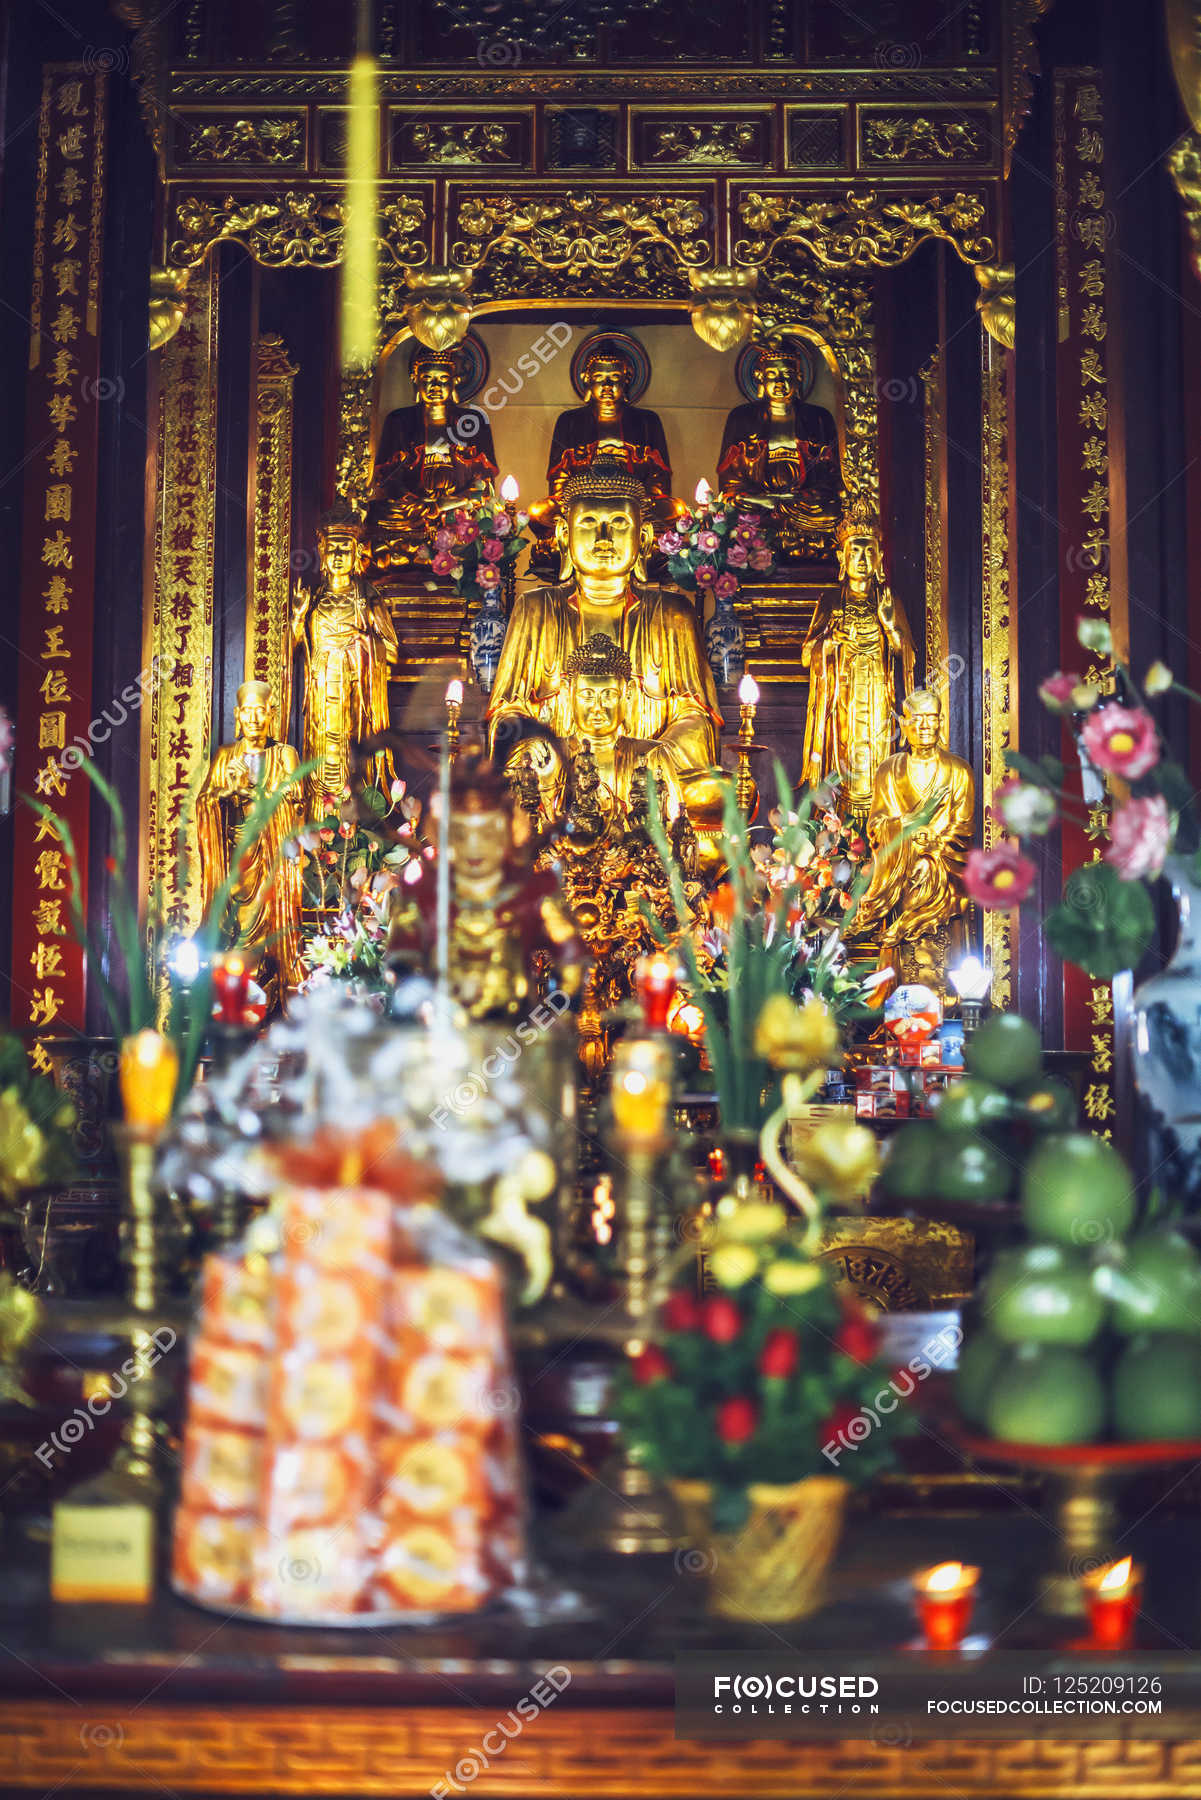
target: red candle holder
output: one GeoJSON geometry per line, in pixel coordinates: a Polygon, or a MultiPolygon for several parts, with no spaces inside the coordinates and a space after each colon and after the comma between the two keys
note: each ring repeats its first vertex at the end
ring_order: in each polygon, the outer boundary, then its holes
{"type": "Polygon", "coordinates": [[[928,1651],[939,1654],[951,1654],[960,1649],[971,1619],[980,1572],[979,1568],[955,1562],[948,1562],[917,1573],[913,1579],[916,1608],[928,1651]]]}
{"type": "Polygon", "coordinates": [[[669,1008],[678,986],[678,967],[674,958],[664,952],[657,952],[642,957],[635,963],[634,974],[635,992],[643,1010],[644,1022],[647,1029],[656,1030],[666,1029],[669,1008]]]}
{"type": "Polygon", "coordinates": [[[1141,1596],[1143,1569],[1127,1557],[1082,1576],[1082,1581],[1090,1630],[1089,1648],[1111,1652],[1127,1651],[1132,1646],[1141,1596]]]}
{"type": "Polygon", "coordinates": [[[239,1026],[243,1021],[249,993],[250,975],[245,958],[235,952],[216,959],[212,973],[213,990],[216,1001],[215,1015],[219,1023],[239,1026]]]}

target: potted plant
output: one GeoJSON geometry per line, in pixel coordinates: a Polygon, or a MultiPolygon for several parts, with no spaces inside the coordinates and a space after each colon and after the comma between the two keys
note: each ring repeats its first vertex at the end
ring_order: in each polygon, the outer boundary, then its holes
{"type": "Polygon", "coordinates": [[[835,1291],[826,1268],[777,1203],[749,1203],[721,1211],[705,1241],[712,1292],[699,1294],[694,1272],[680,1282],[662,1307],[657,1334],[623,1371],[617,1411],[634,1453],[650,1471],[670,1482],[709,1580],[709,1608],[725,1616],[778,1621],[802,1617],[821,1604],[824,1574],[839,1541],[848,1492],[884,1467],[906,1415],[879,1355],[879,1329],[857,1306],[835,1291]]]}

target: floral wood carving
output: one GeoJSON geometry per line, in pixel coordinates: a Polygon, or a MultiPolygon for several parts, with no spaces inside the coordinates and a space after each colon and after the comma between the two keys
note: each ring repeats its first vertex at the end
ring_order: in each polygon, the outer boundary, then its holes
{"type": "Polygon", "coordinates": [[[712,262],[711,215],[692,193],[644,196],[572,189],[562,194],[521,195],[469,192],[460,199],[452,230],[451,261],[457,267],[474,270],[499,259],[530,271],[611,277],[624,272],[651,277],[655,265],[673,264],[683,288],[685,271],[712,262]]]}
{"type": "Polygon", "coordinates": [[[785,246],[802,247],[821,266],[833,269],[887,267],[902,263],[924,239],[935,238],[947,240],[963,260],[973,263],[990,261],[995,253],[992,239],[983,231],[988,219],[984,201],[978,194],[958,193],[948,197],[848,192],[839,198],[804,198],[786,190],[746,191],[738,198],[737,214],[750,235],[734,242],[734,262],[743,266],[765,265],[785,246]]]}
{"type": "MultiPolygon", "coordinates": [[[[176,234],[170,245],[170,262],[177,266],[193,267],[199,264],[216,243],[233,240],[243,245],[264,267],[331,267],[340,262],[343,252],[344,207],[331,191],[288,191],[271,197],[183,195],[175,205],[176,234]]],[[[417,196],[398,196],[380,209],[381,241],[385,264],[414,266],[428,261],[429,248],[424,235],[426,208],[417,196]]]]}

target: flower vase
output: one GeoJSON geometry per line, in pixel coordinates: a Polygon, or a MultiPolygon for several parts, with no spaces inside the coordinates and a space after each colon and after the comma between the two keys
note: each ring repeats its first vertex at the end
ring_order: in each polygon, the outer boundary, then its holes
{"type": "Polygon", "coordinates": [[[1136,988],[1133,998],[1135,1030],[1133,1080],[1150,1118],[1149,1166],[1155,1171],[1155,1180],[1169,1195],[1190,1201],[1189,1211],[1201,1210],[1201,889],[1191,857],[1169,857],[1165,870],[1178,911],[1179,933],[1176,947],[1165,966],[1136,988]]]}
{"type": "Polygon", "coordinates": [[[497,671],[506,630],[506,621],[499,588],[485,591],[481,607],[471,624],[469,638],[469,658],[472,671],[481,690],[486,694],[490,693],[497,671]]]}
{"type": "Polygon", "coordinates": [[[727,1618],[779,1624],[805,1617],[824,1604],[826,1573],[840,1540],[849,1487],[846,1481],[837,1476],[813,1475],[790,1484],[752,1484],[747,1491],[749,1514],[741,1531],[725,1532],[713,1530],[711,1485],[698,1479],[670,1483],[683,1518],[685,1531],[697,1555],[697,1567],[708,1574],[708,1611],[727,1618]]]}
{"type": "Polygon", "coordinates": [[[705,643],[706,653],[718,685],[728,688],[736,686],[745,672],[745,635],[734,609],[732,597],[715,598],[715,609],[705,628],[705,643]]]}

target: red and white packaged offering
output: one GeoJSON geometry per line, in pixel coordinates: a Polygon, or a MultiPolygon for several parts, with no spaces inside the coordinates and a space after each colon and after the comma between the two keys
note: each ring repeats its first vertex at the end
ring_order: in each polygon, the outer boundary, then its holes
{"type": "Polygon", "coordinates": [[[176,1589],[202,1604],[243,1606],[249,1615],[284,1622],[362,1624],[474,1612],[527,1579],[525,1493],[521,1470],[515,1375],[506,1327],[502,1276],[488,1252],[433,1205],[427,1172],[367,1135],[354,1140],[328,1135],[280,1153],[269,1227],[256,1221],[243,1244],[207,1260],[190,1367],[181,1503],[176,1515],[173,1572],[176,1589]]]}

